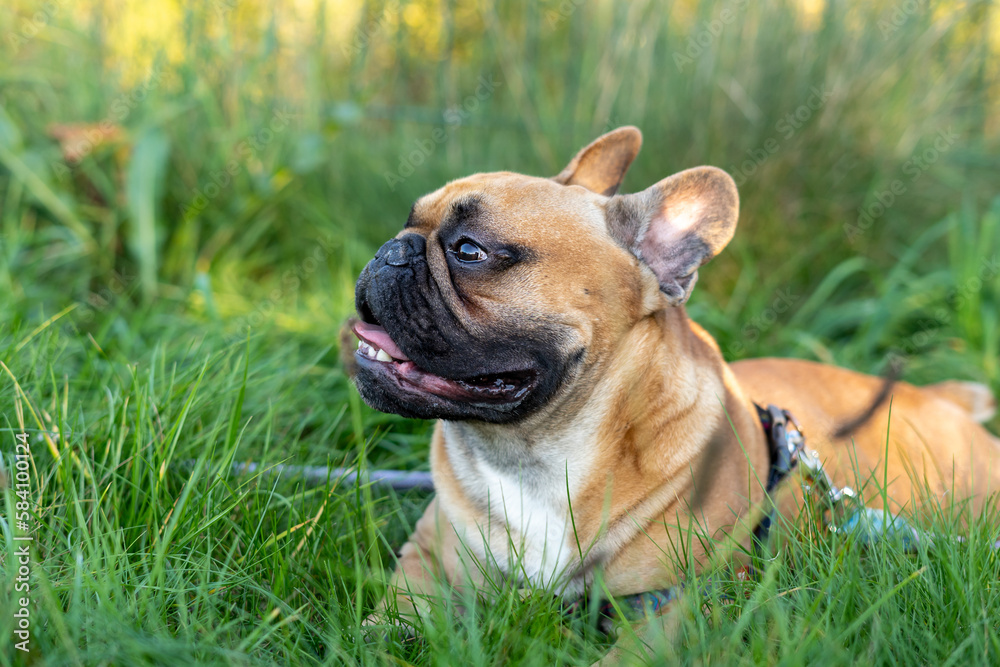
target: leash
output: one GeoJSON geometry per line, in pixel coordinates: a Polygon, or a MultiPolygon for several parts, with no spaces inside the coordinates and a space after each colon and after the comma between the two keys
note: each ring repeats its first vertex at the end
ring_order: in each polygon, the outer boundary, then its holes
{"type": "MultiPolygon", "coordinates": [[[[919,543],[933,544],[933,538],[912,527],[905,519],[883,510],[864,507],[854,490],[850,486],[837,487],[826,472],[817,452],[805,448],[805,437],[797,421],[789,412],[772,405],[765,409],[754,403],[759,418],[767,436],[771,463],[766,490],[769,498],[779,483],[784,480],[797,465],[801,465],[806,504],[812,509],[815,521],[833,533],[854,534],[857,543],[866,546],[885,538],[897,539],[905,551],[914,550],[919,543]]],[[[762,557],[777,508],[773,508],[754,531],[754,548],[757,555],[762,557]]],[[[1000,548],[1000,541],[993,547],[1000,548]]]]}
{"type": "MultiPolygon", "coordinates": [[[[317,485],[333,482],[347,486],[372,485],[391,488],[397,491],[408,491],[415,490],[429,492],[434,490],[433,480],[430,472],[401,470],[369,469],[361,471],[353,467],[341,467],[309,466],[248,462],[232,464],[230,468],[232,474],[240,476],[256,476],[260,478],[280,476],[287,480],[301,480],[310,485],[317,485]]],[[[184,470],[193,469],[197,462],[193,459],[179,463],[178,467],[184,470]]]]}

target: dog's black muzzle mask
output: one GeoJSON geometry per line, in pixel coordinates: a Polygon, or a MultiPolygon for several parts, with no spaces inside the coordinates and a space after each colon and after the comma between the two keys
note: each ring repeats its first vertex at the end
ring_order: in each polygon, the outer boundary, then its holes
{"type": "MultiPolygon", "coordinates": [[[[384,244],[362,272],[356,286],[356,308],[367,333],[356,331],[361,339],[377,344],[385,335],[392,339],[384,345],[396,353],[391,362],[377,361],[358,353],[357,385],[364,400],[375,409],[416,418],[460,420],[476,419],[493,423],[509,423],[521,419],[545,403],[558,388],[570,364],[580,362],[583,351],[567,356],[561,343],[566,335],[542,322],[520,322],[495,315],[475,321],[462,306],[450,307],[427,263],[427,239],[412,232],[384,244]]],[[[451,281],[453,276],[437,276],[451,281]]]]}

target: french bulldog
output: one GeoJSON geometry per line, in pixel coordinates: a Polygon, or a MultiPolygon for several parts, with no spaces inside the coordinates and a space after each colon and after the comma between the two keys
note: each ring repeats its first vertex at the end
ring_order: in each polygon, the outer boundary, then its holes
{"type": "MultiPolygon", "coordinates": [[[[802,482],[793,471],[771,495],[765,489],[771,451],[754,403],[779,406],[793,414],[836,485],[853,483],[856,469],[889,483],[890,509],[897,510],[919,498],[970,499],[977,511],[1000,489],[1000,441],[980,425],[995,409],[993,398],[986,386],[953,381],[925,387],[896,382],[889,401],[872,403],[883,380],[812,361],[770,358],[727,363],[713,337],[687,316],[684,306],[697,282],[699,268],[726,247],[737,226],[739,199],[733,179],[721,169],[701,166],[677,173],[636,194],[615,194],[643,141],[638,128],[622,126],[584,147],[556,177],[542,178],[507,172],[481,173],[456,180],[416,201],[400,234],[382,246],[361,274],[356,286],[356,385],[363,399],[376,410],[437,421],[429,454],[436,495],[400,553],[388,604],[404,618],[417,617],[441,578],[453,586],[476,586],[486,566],[570,600],[582,596],[598,570],[612,596],[667,588],[678,581],[681,566],[666,554],[682,552],[697,569],[722,550],[736,557],[752,549],[753,530],[775,503],[779,512],[794,512],[802,503],[802,482]],[[867,410],[871,414],[848,434],[838,427],[867,410]]],[[[861,490],[870,506],[880,506],[883,495],[861,490]]]]}

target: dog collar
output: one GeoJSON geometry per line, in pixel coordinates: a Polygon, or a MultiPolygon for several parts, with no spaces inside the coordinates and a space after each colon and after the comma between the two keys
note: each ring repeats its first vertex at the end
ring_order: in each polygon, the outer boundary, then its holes
{"type": "MultiPolygon", "coordinates": [[[[798,463],[804,451],[805,439],[800,427],[790,412],[771,405],[766,409],[754,403],[767,439],[770,465],[767,478],[766,489],[768,497],[781,481],[785,479],[798,463]]],[[[660,609],[680,597],[686,586],[681,583],[674,586],[600,601],[598,615],[602,626],[612,619],[621,617],[632,618],[658,613],[660,609]]],[[[775,513],[774,507],[753,530],[755,551],[759,554],[767,540],[775,513]]],[[[584,596],[563,605],[565,614],[576,614],[586,602],[584,596]]],[[[711,581],[702,584],[711,588],[711,581]]]]}
{"type": "MultiPolygon", "coordinates": [[[[769,499],[779,483],[785,479],[797,464],[805,448],[805,437],[797,421],[791,413],[774,405],[769,405],[766,409],[755,403],[753,403],[766,436],[770,463],[765,490],[769,499]]],[[[753,530],[755,550],[760,553],[767,541],[776,511],[772,504],[772,509],[753,530]]]]}
{"type": "MultiPolygon", "coordinates": [[[[807,490],[816,492],[825,497],[825,510],[832,510],[839,506],[845,498],[854,498],[854,492],[848,487],[836,488],[825,471],[817,453],[805,448],[805,436],[798,422],[790,412],[770,404],[766,409],[754,403],[760,421],[766,436],[770,462],[765,489],[770,503],[773,491],[800,463],[803,468],[803,476],[808,485],[807,490]]],[[[599,608],[599,616],[603,623],[617,617],[631,618],[651,614],[655,615],[662,607],[679,598],[685,586],[681,583],[671,587],[618,597],[613,600],[601,600],[599,608]]],[[[773,506],[753,531],[754,548],[757,555],[762,555],[777,509],[773,506]]],[[[586,601],[582,597],[563,606],[568,615],[577,612],[586,601]]],[[[701,583],[706,597],[711,593],[712,585],[710,580],[701,583]]],[[[744,576],[753,577],[753,567],[744,568],[744,576]]],[[[727,600],[724,596],[719,599],[725,604],[727,600]]]]}

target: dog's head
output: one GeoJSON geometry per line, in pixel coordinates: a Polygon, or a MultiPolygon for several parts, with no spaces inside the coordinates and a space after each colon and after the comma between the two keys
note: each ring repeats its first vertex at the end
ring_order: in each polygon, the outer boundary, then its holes
{"type": "Polygon", "coordinates": [[[735,182],[722,170],[703,166],[672,175],[641,193],[614,195],[642,143],[639,130],[625,126],[603,136],[584,148],[556,178],[539,178],[507,172],[478,174],[452,182],[416,201],[401,233],[381,247],[362,273],[356,287],[358,349],[356,383],[363,398],[375,409],[411,417],[511,423],[543,409],[558,395],[568,393],[619,344],[632,326],[657,310],[683,304],[691,293],[699,267],[720,251],[732,237],[739,214],[735,182]]]}

